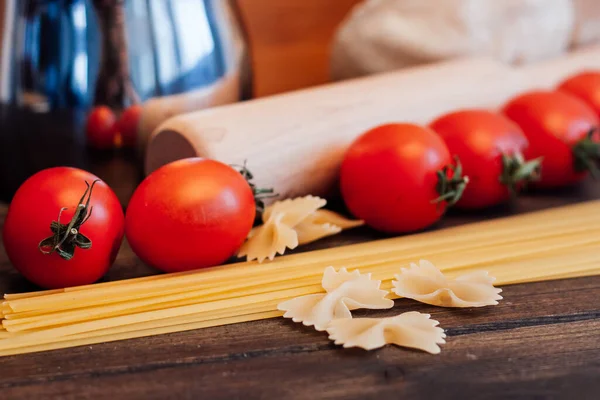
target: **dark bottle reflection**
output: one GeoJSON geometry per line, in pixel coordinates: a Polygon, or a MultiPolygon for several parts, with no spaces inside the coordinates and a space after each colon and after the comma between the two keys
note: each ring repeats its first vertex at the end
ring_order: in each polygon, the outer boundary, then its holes
{"type": "Polygon", "coordinates": [[[7,0],[4,5],[5,21],[11,22],[3,26],[3,41],[0,76],[0,199],[9,200],[18,187],[27,177],[44,168],[65,165],[79,167],[93,172],[109,183],[125,203],[141,176],[134,150],[91,151],[86,144],[85,121],[93,105],[108,105],[116,111],[154,96],[170,95],[208,86],[218,81],[233,69],[238,69],[243,61],[234,51],[245,50],[231,32],[236,21],[226,17],[232,15],[229,1],[216,0],[7,0]]]}

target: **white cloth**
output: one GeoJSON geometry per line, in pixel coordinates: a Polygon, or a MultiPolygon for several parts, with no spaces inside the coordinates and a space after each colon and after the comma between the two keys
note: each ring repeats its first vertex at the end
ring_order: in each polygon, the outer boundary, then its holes
{"type": "Polygon", "coordinates": [[[477,56],[488,55],[506,63],[519,64],[532,62],[562,54],[572,45],[588,44],[600,39],[600,0],[366,0],[355,8],[341,25],[335,38],[332,54],[332,76],[338,79],[363,75],[464,56],[477,56]]]}

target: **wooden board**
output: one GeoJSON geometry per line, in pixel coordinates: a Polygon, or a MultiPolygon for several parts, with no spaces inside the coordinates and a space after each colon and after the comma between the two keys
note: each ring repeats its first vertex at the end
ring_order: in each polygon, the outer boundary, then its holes
{"type": "MultiPolygon", "coordinates": [[[[594,399],[600,390],[600,383],[597,378],[600,373],[600,276],[505,287],[504,299],[498,307],[458,310],[440,309],[405,300],[397,301],[394,309],[380,312],[364,311],[362,315],[387,316],[410,310],[431,313],[447,331],[449,337],[439,356],[391,347],[372,352],[340,349],[330,343],[325,335],[283,319],[276,319],[42,353],[0,358],[0,398],[68,398],[100,399],[107,398],[272,399],[334,399],[396,398],[425,399],[517,398],[570,399],[576,392],[578,399],[594,399]]],[[[484,213],[448,215],[442,227],[561,205],[600,197],[600,185],[589,182],[581,187],[525,196],[513,207],[501,207],[484,213]]],[[[119,279],[155,273],[136,258],[125,245],[107,279],[119,279]]],[[[11,267],[2,248],[0,248],[0,291],[27,290],[31,288],[11,267]]],[[[304,250],[327,247],[373,239],[381,236],[366,228],[318,242],[304,250]]],[[[7,206],[0,206],[0,221],[4,220],[7,206]]]]}

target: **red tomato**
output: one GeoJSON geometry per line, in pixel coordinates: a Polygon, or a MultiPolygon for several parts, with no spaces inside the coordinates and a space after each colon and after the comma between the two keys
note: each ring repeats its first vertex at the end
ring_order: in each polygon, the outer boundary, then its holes
{"type": "Polygon", "coordinates": [[[343,198],[350,211],[375,229],[392,233],[407,232],[423,229],[437,221],[443,214],[447,205],[446,201],[435,202],[442,196],[452,204],[459,198],[466,182],[457,170],[457,177],[452,177],[450,153],[442,139],[432,131],[426,128],[410,124],[390,124],[377,127],[367,132],[357,139],[349,148],[342,163],[340,181],[343,198]]]}
{"type": "Polygon", "coordinates": [[[124,230],[124,215],[120,204],[115,194],[107,185],[92,174],[79,169],[64,167],[57,167],[41,171],[29,178],[17,191],[10,205],[3,231],[4,246],[13,265],[30,281],[45,288],[59,288],[93,283],[105,274],[114,261],[122,241],[124,230]],[[60,219],[62,225],[60,237],[65,238],[66,227],[73,218],[80,202],[85,204],[89,196],[89,205],[78,214],[83,218],[88,212],[92,215],[74,232],[66,236],[67,240],[50,254],[43,254],[41,250],[48,252],[52,250],[51,239],[48,246],[38,247],[44,239],[52,237],[51,223],[60,219]],[[97,180],[92,191],[82,198],[87,187],[86,182],[90,185],[97,180]],[[73,257],[68,260],[61,256],[67,257],[70,250],[74,251],[73,257]],[[88,249],[88,239],[92,244],[88,249]],[[67,208],[61,213],[63,207],[67,208]]]}
{"type": "Polygon", "coordinates": [[[528,141],[518,125],[501,115],[486,110],[464,110],[445,115],[434,121],[430,126],[434,130],[443,138],[451,154],[459,156],[465,173],[471,181],[456,206],[464,208],[482,208],[498,204],[509,199],[511,191],[515,192],[522,183],[537,176],[539,161],[529,162],[524,162],[522,155],[528,145],[528,141]]]}
{"type": "Polygon", "coordinates": [[[586,149],[595,147],[596,138],[588,138],[588,134],[599,124],[598,116],[584,102],[573,96],[562,92],[554,91],[534,91],[520,95],[508,102],[503,109],[504,114],[519,125],[527,137],[530,144],[524,154],[527,159],[542,157],[542,178],[535,184],[544,187],[557,187],[567,185],[578,181],[585,177],[587,169],[592,168],[592,164],[598,155],[586,149]]]}
{"type": "Polygon", "coordinates": [[[137,131],[141,115],[143,108],[141,105],[132,105],[123,112],[117,123],[117,129],[121,136],[124,146],[131,147],[135,146],[137,138],[137,131]]]}
{"type": "Polygon", "coordinates": [[[111,109],[105,106],[99,106],[94,108],[88,116],[86,128],[88,142],[91,147],[98,149],[110,149],[114,147],[117,133],[116,124],[117,120],[115,115],[111,109]]]}
{"type": "Polygon", "coordinates": [[[559,90],[569,93],[579,98],[588,104],[596,113],[600,118],[600,71],[587,71],[571,77],[559,85],[559,90]]]}
{"type": "Polygon", "coordinates": [[[239,172],[228,166],[217,161],[198,158],[190,158],[171,163],[160,168],[147,177],[134,192],[126,213],[126,236],[133,250],[145,263],[167,272],[190,270],[222,264],[237,251],[246,238],[252,227],[255,216],[255,204],[252,189],[239,172]]]}

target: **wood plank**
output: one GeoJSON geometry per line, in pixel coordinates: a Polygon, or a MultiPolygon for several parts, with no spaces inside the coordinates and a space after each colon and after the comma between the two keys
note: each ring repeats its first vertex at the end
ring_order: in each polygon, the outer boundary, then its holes
{"type": "Polygon", "coordinates": [[[186,357],[160,363],[147,362],[140,365],[125,364],[117,368],[45,376],[41,374],[3,386],[3,394],[11,398],[19,396],[36,397],[40,395],[85,398],[106,398],[117,396],[132,398],[168,398],[170,393],[177,393],[178,397],[191,398],[201,394],[207,398],[324,398],[364,398],[372,395],[405,398],[433,398],[443,392],[446,398],[476,398],[478,393],[488,393],[488,398],[505,398],[513,396],[524,398],[541,397],[567,398],[570,393],[593,394],[599,389],[596,377],[600,370],[598,363],[600,352],[597,346],[597,332],[600,322],[596,320],[518,329],[457,337],[445,347],[443,355],[438,357],[389,347],[370,353],[354,350],[341,351],[328,345],[296,346],[268,352],[250,351],[209,358],[194,355],[189,350],[186,357]],[[556,350],[561,348],[569,348],[568,352],[556,350]]]}
{"type": "MultiPolygon", "coordinates": [[[[203,394],[211,398],[236,398],[246,393],[251,398],[287,396],[294,398],[332,398],[353,392],[359,398],[375,394],[431,397],[434,393],[429,386],[433,379],[440,390],[449,390],[464,395],[475,394],[485,386],[498,395],[511,388],[512,393],[543,395],[543,390],[561,390],[582,384],[600,371],[600,347],[597,342],[597,330],[600,326],[600,305],[592,299],[600,299],[600,277],[594,277],[505,287],[505,299],[499,306],[480,309],[451,310],[432,307],[401,299],[393,310],[362,312],[361,315],[388,316],[410,310],[429,312],[449,332],[448,342],[439,356],[391,347],[370,353],[359,350],[343,350],[332,345],[323,333],[280,319],[213,328],[121,342],[34,354],[0,358],[0,387],[10,398],[17,395],[28,397],[43,393],[55,396],[78,394],[77,387],[85,387],[84,398],[101,398],[119,395],[164,398],[172,388],[179,394],[203,394]]],[[[589,383],[590,388],[600,389],[600,384],[589,383]]]]}

